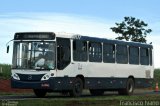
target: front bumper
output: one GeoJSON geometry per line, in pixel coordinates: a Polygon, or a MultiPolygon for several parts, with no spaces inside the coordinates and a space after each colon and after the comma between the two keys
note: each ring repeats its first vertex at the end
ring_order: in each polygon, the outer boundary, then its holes
{"type": "Polygon", "coordinates": [[[12,88],[27,89],[44,89],[57,91],[66,90],[71,90],[73,88],[73,84],[72,84],[74,80],[74,78],[68,77],[64,78],[63,76],[62,78],[60,77],[56,78],[58,77],[54,78],[50,78],[49,80],[43,81],[24,81],[16,80],[12,78],[11,81],[11,86],[12,88]]]}

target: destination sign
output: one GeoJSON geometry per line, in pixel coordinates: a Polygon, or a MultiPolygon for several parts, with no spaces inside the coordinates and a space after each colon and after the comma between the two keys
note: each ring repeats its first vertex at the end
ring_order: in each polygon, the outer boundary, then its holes
{"type": "Polygon", "coordinates": [[[28,32],[24,33],[16,33],[14,37],[14,40],[54,40],[55,38],[55,34],[51,32],[28,32]]]}

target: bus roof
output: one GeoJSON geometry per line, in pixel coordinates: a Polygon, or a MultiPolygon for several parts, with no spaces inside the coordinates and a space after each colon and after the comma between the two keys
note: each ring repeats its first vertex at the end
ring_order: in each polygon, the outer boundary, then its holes
{"type": "Polygon", "coordinates": [[[57,36],[55,37],[66,38],[81,40],[95,42],[101,42],[105,43],[114,44],[126,45],[138,47],[151,48],[153,48],[153,46],[149,44],[137,42],[125,41],[120,40],[116,40],[104,38],[93,37],[89,36],[85,36],[77,34],[72,33],[60,32],[19,32],[14,35],[18,34],[22,34],[37,33],[43,33],[48,34],[46,33],[51,34],[55,35],[54,34],[57,36]]]}
{"type": "Polygon", "coordinates": [[[153,48],[153,46],[149,44],[137,42],[125,41],[119,40],[115,40],[104,38],[92,37],[86,36],[82,36],[81,35],[80,40],[90,41],[93,42],[91,41],[96,42],[101,42],[105,43],[114,44],[126,45],[138,47],[151,48],[153,48]]]}

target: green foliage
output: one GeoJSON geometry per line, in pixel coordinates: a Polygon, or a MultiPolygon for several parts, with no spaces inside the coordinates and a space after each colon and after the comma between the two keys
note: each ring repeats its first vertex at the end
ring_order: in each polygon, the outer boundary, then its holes
{"type": "MultiPolygon", "coordinates": [[[[103,96],[87,97],[74,98],[66,97],[60,97],[56,98],[52,97],[48,98],[43,98],[27,99],[11,100],[6,100],[5,102],[13,101],[18,106],[120,106],[122,101],[128,101],[137,103],[144,102],[142,103],[146,102],[151,103],[152,101],[154,102],[158,102],[159,104],[160,96],[160,95],[156,94],[158,95],[146,95],[124,96],[119,96],[115,95],[111,96],[112,95],[107,96],[103,96]]],[[[5,101],[0,101],[0,105],[1,104],[5,101]]],[[[151,104],[147,106],[153,106],[153,104],[151,104]]],[[[128,106],[130,105],[126,105],[124,106],[128,106]]],[[[143,104],[146,106],[148,105],[143,104]]],[[[141,105],[136,105],[139,106],[141,105]]]]}
{"type": "Polygon", "coordinates": [[[133,17],[124,17],[124,21],[123,21],[120,23],[115,23],[116,25],[116,27],[111,27],[111,30],[116,33],[122,35],[120,36],[119,36],[115,39],[121,40],[125,39],[127,41],[131,40],[129,41],[139,42],[146,43],[146,38],[147,34],[151,33],[153,31],[150,29],[146,29],[144,28],[148,26],[148,24],[147,24],[143,21],[139,19],[137,19],[133,17]]]}
{"type": "Polygon", "coordinates": [[[0,78],[9,79],[11,75],[11,65],[7,64],[0,64],[0,78]]]}
{"type": "Polygon", "coordinates": [[[155,69],[154,72],[154,78],[156,82],[160,82],[160,69],[155,69]]]}
{"type": "Polygon", "coordinates": [[[154,72],[154,78],[155,82],[153,86],[155,87],[155,83],[158,82],[159,87],[160,85],[160,69],[155,69],[154,72]]]}

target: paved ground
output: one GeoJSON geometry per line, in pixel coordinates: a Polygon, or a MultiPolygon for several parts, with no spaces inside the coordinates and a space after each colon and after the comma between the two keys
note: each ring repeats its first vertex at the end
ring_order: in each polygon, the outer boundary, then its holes
{"type": "MultiPolygon", "coordinates": [[[[11,95],[0,95],[0,100],[19,100],[34,99],[40,99],[38,98],[32,93],[29,94],[21,94],[23,95],[20,94],[16,95],[18,94],[13,95],[15,94],[11,95]]],[[[143,95],[149,95],[147,96],[152,95],[160,95],[160,92],[155,92],[152,90],[135,90],[134,95],[140,96],[143,95]]],[[[69,96],[65,96],[61,94],[57,93],[50,93],[52,94],[48,94],[45,98],[57,98],[55,99],[62,98],[69,98],[69,96]]],[[[116,92],[104,92],[106,93],[102,96],[114,96],[119,94],[116,92]]],[[[95,97],[97,96],[92,96],[87,92],[83,93],[82,95],[83,99],[85,97],[95,97]]]]}

